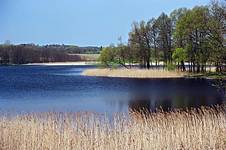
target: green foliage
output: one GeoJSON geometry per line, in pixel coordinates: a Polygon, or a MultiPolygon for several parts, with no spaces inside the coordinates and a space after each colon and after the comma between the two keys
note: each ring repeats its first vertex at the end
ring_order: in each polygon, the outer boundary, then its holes
{"type": "Polygon", "coordinates": [[[132,54],[129,49],[128,46],[126,46],[122,44],[121,44],[116,47],[112,45],[108,47],[103,48],[100,55],[99,60],[105,67],[111,67],[116,68],[120,66],[120,65],[126,67],[126,62],[130,62],[131,59],[133,59],[133,56],[131,56],[132,54]]]}
{"type": "Polygon", "coordinates": [[[168,71],[175,71],[176,69],[176,65],[172,63],[168,63],[166,67],[168,71]]]}
{"type": "Polygon", "coordinates": [[[175,62],[179,63],[186,60],[187,56],[187,53],[185,49],[181,48],[176,48],[174,52],[173,53],[172,57],[175,62]]]}
{"type": "Polygon", "coordinates": [[[173,70],[176,68],[186,71],[185,63],[189,63],[188,71],[204,71],[207,64],[215,64],[220,71],[223,70],[223,66],[226,62],[226,49],[223,45],[222,28],[223,22],[225,18],[225,3],[223,4],[213,1],[213,4],[206,6],[195,7],[191,9],[182,8],[174,10],[169,16],[163,12],[157,19],[153,18],[146,22],[144,21],[134,22],[129,37],[128,45],[123,45],[120,38],[120,43],[117,47],[112,46],[104,48],[102,52],[101,51],[100,61],[107,66],[120,65],[125,66],[126,63],[131,63],[138,62],[143,68],[150,68],[150,62],[157,64],[163,61],[166,65],[168,70],[173,70]],[[177,63],[179,66],[174,65],[173,61],[177,63]]]}
{"type": "Polygon", "coordinates": [[[217,66],[222,66],[224,61],[225,55],[223,44],[222,33],[223,20],[225,19],[224,9],[220,4],[214,2],[210,7],[194,7],[193,9],[185,11],[181,17],[178,20],[176,24],[176,29],[174,35],[175,40],[177,45],[177,47],[181,47],[185,48],[187,55],[184,60],[184,53],[182,49],[176,50],[173,55],[173,59],[178,62],[186,60],[191,62],[194,67],[198,71],[200,70],[200,66],[204,67],[207,63],[211,62],[212,63],[217,64],[217,66]]]}
{"type": "Polygon", "coordinates": [[[103,48],[100,55],[99,59],[104,66],[109,66],[110,64],[110,63],[114,62],[114,47],[105,47],[107,48],[103,48]]]}

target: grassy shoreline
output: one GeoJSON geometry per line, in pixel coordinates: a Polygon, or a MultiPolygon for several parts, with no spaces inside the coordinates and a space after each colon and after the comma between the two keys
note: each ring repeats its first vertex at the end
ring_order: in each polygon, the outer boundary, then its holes
{"type": "Polygon", "coordinates": [[[142,149],[146,150],[151,149],[198,149],[202,150],[207,149],[226,149],[226,120],[225,107],[218,107],[216,108],[202,108],[198,110],[163,112],[159,112],[151,114],[147,117],[143,117],[137,113],[130,113],[130,118],[126,118],[123,114],[114,117],[111,122],[102,116],[86,113],[49,113],[31,114],[13,117],[3,116],[0,117],[0,150],[27,150],[34,149],[32,150],[52,149],[56,150],[67,149],[82,149],[109,150],[118,149],[116,150],[126,149],[131,150],[142,149]]]}
{"type": "Polygon", "coordinates": [[[83,72],[82,75],[87,76],[106,77],[111,77],[130,78],[194,78],[213,79],[221,79],[226,80],[226,74],[225,72],[221,73],[212,72],[202,73],[194,73],[175,71],[170,71],[158,69],[144,70],[146,69],[113,69],[106,68],[102,69],[88,69],[83,72]]]}
{"type": "Polygon", "coordinates": [[[189,77],[194,78],[198,78],[213,79],[221,79],[226,80],[226,72],[219,73],[215,72],[209,72],[205,73],[198,73],[196,74],[192,73],[187,76],[189,77]]]}
{"type": "Polygon", "coordinates": [[[113,77],[130,78],[182,78],[186,76],[188,74],[181,72],[172,71],[160,70],[154,70],[136,69],[86,69],[82,74],[82,75],[87,76],[107,77],[113,77]]]}

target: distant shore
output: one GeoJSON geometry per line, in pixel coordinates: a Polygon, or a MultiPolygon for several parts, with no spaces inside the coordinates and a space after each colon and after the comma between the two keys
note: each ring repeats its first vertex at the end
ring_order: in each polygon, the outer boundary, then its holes
{"type": "Polygon", "coordinates": [[[87,76],[107,77],[113,77],[130,78],[182,78],[186,76],[187,74],[185,73],[173,71],[159,70],[153,70],[135,69],[86,69],[82,74],[82,75],[87,76]]]}
{"type": "Polygon", "coordinates": [[[99,62],[91,61],[82,61],[78,62],[56,62],[42,63],[34,63],[24,64],[25,65],[29,65],[27,66],[32,65],[36,65],[51,66],[80,66],[91,65],[95,65],[99,62]]]}

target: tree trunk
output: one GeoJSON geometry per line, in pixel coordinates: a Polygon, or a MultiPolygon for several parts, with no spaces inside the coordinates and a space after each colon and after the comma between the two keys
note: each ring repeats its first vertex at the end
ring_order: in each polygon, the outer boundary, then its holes
{"type": "Polygon", "coordinates": [[[182,71],[186,71],[185,65],[184,61],[181,61],[181,65],[182,71]]]}
{"type": "Polygon", "coordinates": [[[197,63],[197,73],[201,72],[200,71],[200,65],[201,64],[197,63]]]}
{"type": "Polygon", "coordinates": [[[147,69],[150,69],[150,62],[151,61],[147,60],[147,69]]]}

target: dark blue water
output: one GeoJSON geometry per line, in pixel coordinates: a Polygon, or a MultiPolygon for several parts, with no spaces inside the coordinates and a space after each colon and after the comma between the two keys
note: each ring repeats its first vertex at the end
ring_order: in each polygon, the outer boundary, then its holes
{"type": "Polygon", "coordinates": [[[210,83],[210,81],[199,79],[131,79],[115,78],[89,77],[81,76],[81,72],[85,69],[90,68],[90,66],[0,66],[0,111],[27,112],[42,112],[51,111],[72,112],[85,111],[103,113],[128,112],[129,109],[136,110],[143,108],[153,110],[156,108],[161,107],[165,110],[176,108],[196,107],[214,105],[223,103],[223,99],[221,95],[210,83]]]}

